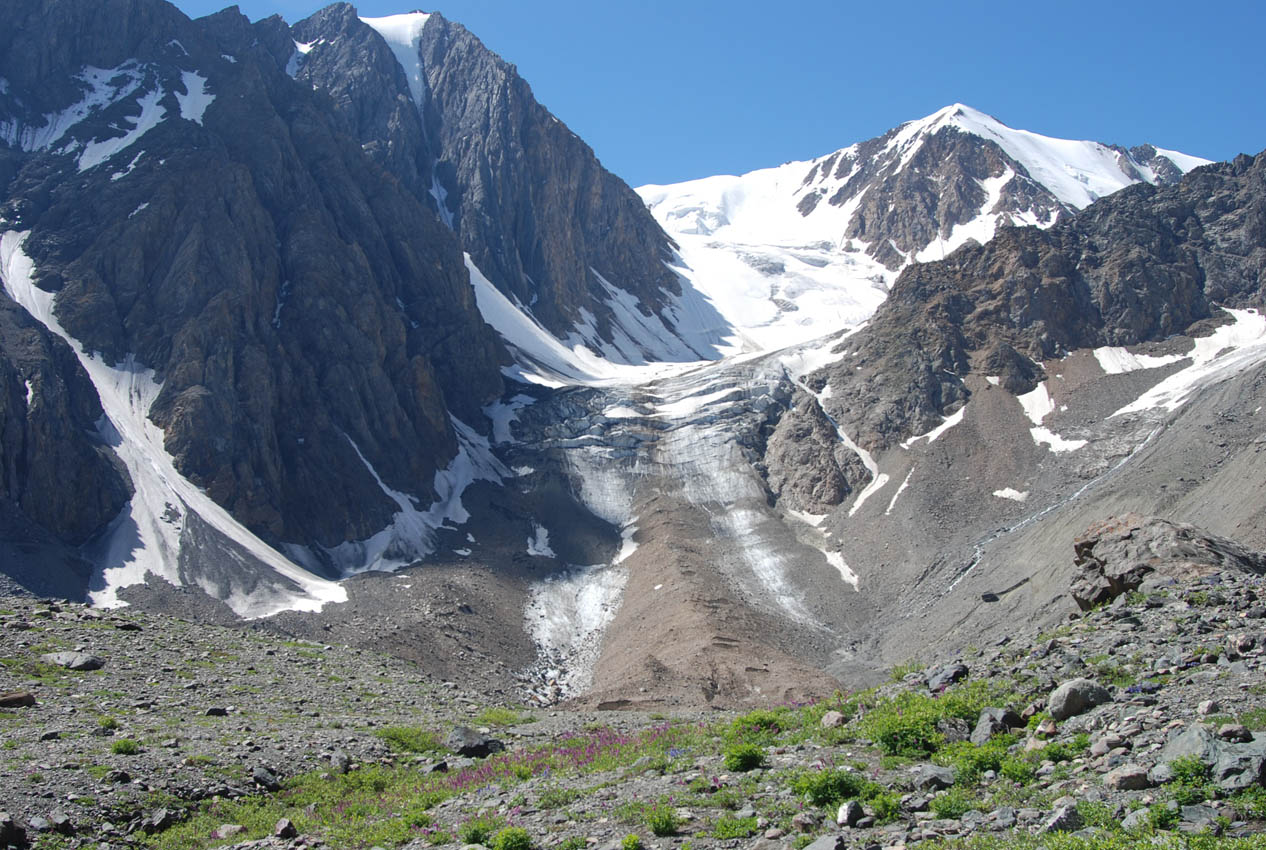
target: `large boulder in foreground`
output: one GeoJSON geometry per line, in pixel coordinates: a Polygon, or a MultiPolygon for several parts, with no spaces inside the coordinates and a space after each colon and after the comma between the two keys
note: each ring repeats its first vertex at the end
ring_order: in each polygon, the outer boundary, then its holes
{"type": "Polygon", "coordinates": [[[1266,554],[1250,550],[1235,541],[1208,533],[1194,526],[1134,513],[1127,513],[1094,524],[1074,541],[1074,562],[1082,571],[1072,584],[1071,593],[1081,610],[1088,610],[1140,586],[1150,577],[1191,580],[1222,571],[1233,570],[1261,575],[1266,573],[1266,554]]]}

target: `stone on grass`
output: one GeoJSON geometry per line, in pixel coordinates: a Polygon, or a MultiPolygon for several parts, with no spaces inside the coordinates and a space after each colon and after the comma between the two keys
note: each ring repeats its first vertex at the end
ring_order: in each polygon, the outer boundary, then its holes
{"type": "Polygon", "coordinates": [[[1154,786],[1148,775],[1148,769],[1140,764],[1129,763],[1116,768],[1105,774],[1103,781],[1105,786],[1112,789],[1130,791],[1143,790],[1154,786]]]}
{"type": "Polygon", "coordinates": [[[970,742],[980,747],[996,735],[1009,733],[1010,729],[1023,726],[1021,719],[1017,713],[1008,709],[994,708],[986,708],[981,711],[975,728],[971,734],[970,742]]]}
{"type": "Polygon", "coordinates": [[[823,715],[820,721],[821,728],[827,729],[840,727],[844,722],[844,715],[838,711],[830,710],[823,715]]]}
{"type": "Polygon", "coordinates": [[[279,779],[272,770],[264,766],[257,766],[252,773],[252,778],[255,783],[266,791],[275,792],[279,790],[281,786],[279,779]]]}
{"type": "Polygon", "coordinates": [[[1075,805],[1063,805],[1056,808],[1048,818],[1042,824],[1040,832],[1044,833],[1057,832],[1071,832],[1081,829],[1084,825],[1084,820],[1075,805]]]}
{"type": "Polygon", "coordinates": [[[27,707],[36,705],[36,699],[32,693],[25,691],[14,691],[12,692],[0,693],[0,708],[6,708],[27,707]]]}
{"type": "Polygon", "coordinates": [[[955,776],[951,768],[928,764],[923,764],[913,770],[913,785],[916,790],[923,791],[934,791],[950,787],[954,784],[955,776]]]}
{"type": "Polygon", "coordinates": [[[100,657],[82,652],[65,651],[41,655],[41,661],[75,671],[90,671],[100,669],[106,664],[100,657]]]}
{"type": "Polygon", "coordinates": [[[855,800],[851,800],[840,805],[837,815],[836,822],[839,826],[855,827],[860,820],[865,816],[863,809],[860,803],[855,800]]]}
{"type": "Polygon", "coordinates": [[[446,738],[445,745],[447,749],[461,756],[476,758],[482,758],[505,749],[501,741],[478,732],[470,727],[458,726],[453,729],[446,738]]]}
{"type": "Polygon", "coordinates": [[[963,663],[955,662],[928,674],[927,681],[927,686],[929,690],[934,692],[939,691],[967,677],[969,672],[968,668],[963,663]]]}
{"type": "Polygon", "coordinates": [[[1110,702],[1112,698],[1110,693],[1106,688],[1090,679],[1078,678],[1062,684],[1052,692],[1048,699],[1048,707],[1052,718],[1058,721],[1082,714],[1096,706],[1110,702]]]}
{"type": "Polygon", "coordinates": [[[298,836],[298,830],[288,818],[283,817],[276,822],[273,832],[274,837],[286,839],[298,836]]]}

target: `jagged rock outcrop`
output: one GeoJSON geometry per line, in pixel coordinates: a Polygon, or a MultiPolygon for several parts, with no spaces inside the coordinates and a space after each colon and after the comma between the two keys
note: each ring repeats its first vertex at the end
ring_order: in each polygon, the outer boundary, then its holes
{"type": "Polygon", "coordinates": [[[986,246],[965,246],[943,261],[913,266],[904,271],[871,323],[837,348],[850,354],[808,377],[810,387],[832,386],[826,409],[862,447],[875,450],[931,428],[970,396],[962,378],[972,371],[1000,376],[1013,393],[1031,390],[1042,376],[1033,363],[1080,348],[1132,344],[1198,330],[1197,323],[1214,317],[1214,305],[1262,306],[1266,259],[1266,155],[1200,168],[1173,187],[1132,186],[1096,203],[1075,218],[1044,231],[1036,228],[1005,228],[986,246]]]}
{"type": "Polygon", "coordinates": [[[1266,574],[1266,554],[1252,551],[1233,540],[1210,534],[1194,526],[1130,513],[1094,524],[1074,541],[1074,563],[1083,571],[1072,584],[1071,595],[1082,610],[1087,610],[1143,585],[1148,580],[1190,580],[1228,570],[1235,570],[1258,575],[1266,574]]]}

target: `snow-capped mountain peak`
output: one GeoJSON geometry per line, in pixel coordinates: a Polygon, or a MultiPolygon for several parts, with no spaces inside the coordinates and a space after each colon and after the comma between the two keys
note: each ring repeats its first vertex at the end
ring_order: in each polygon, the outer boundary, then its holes
{"type": "Polygon", "coordinates": [[[1207,160],[1146,145],[1128,149],[1096,142],[1059,139],[1012,128],[976,109],[957,102],[919,120],[906,122],[883,135],[808,161],[796,161],[738,176],[722,175],[668,185],[647,185],[638,190],[658,221],[680,243],[684,274],[718,306],[748,346],[781,348],[865,319],[876,307],[899,270],[912,262],[940,259],[968,241],[988,242],[1001,225],[1048,226],[1102,197],[1134,183],[1170,184],[1207,160]]]}

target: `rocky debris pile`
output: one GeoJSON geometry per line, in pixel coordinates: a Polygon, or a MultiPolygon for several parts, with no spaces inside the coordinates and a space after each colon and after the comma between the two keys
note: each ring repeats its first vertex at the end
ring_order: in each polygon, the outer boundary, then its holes
{"type": "Polygon", "coordinates": [[[1197,578],[1227,570],[1236,570],[1259,575],[1266,573],[1266,554],[1251,551],[1232,540],[1207,533],[1193,526],[1132,513],[1096,523],[1074,541],[1075,563],[1083,572],[1072,585],[1071,595],[1083,611],[1114,599],[1123,593],[1141,588],[1147,581],[1153,585],[1173,580],[1197,578]]]}
{"type": "Polygon", "coordinates": [[[336,848],[344,845],[339,810],[318,801],[334,799],[358,814],[357,828],[382,848],[493,845],[502,828],[523,829],[535,847],[615,847],[629,833],[689,839],[695,848],[898,847],[942,839],[1058,833],[1144,842],[1159,831],[1248,837],[1266,831],[1266,579],[1238,569],[1156,580],[1044,633],[1019,633],[988,647],[898,672],[883,686],[814,706],[676,718],[552,711],[532,723],[519,716],[494,734],[476,695],[417,676],[399,661],[355,650],[184,623],[171,618],[20,600],[0,600],[0,691],[31,694],[2,710],[8,744],[0,753],[0,770],[19,779],[0,795],[0,834],[18,848],[53,835],[70,846],[126,848],[157,839],[195,848],[336,848]],[[80,672],[42,659],[61,651],[96,655],[105,666],[80,672]]]}

